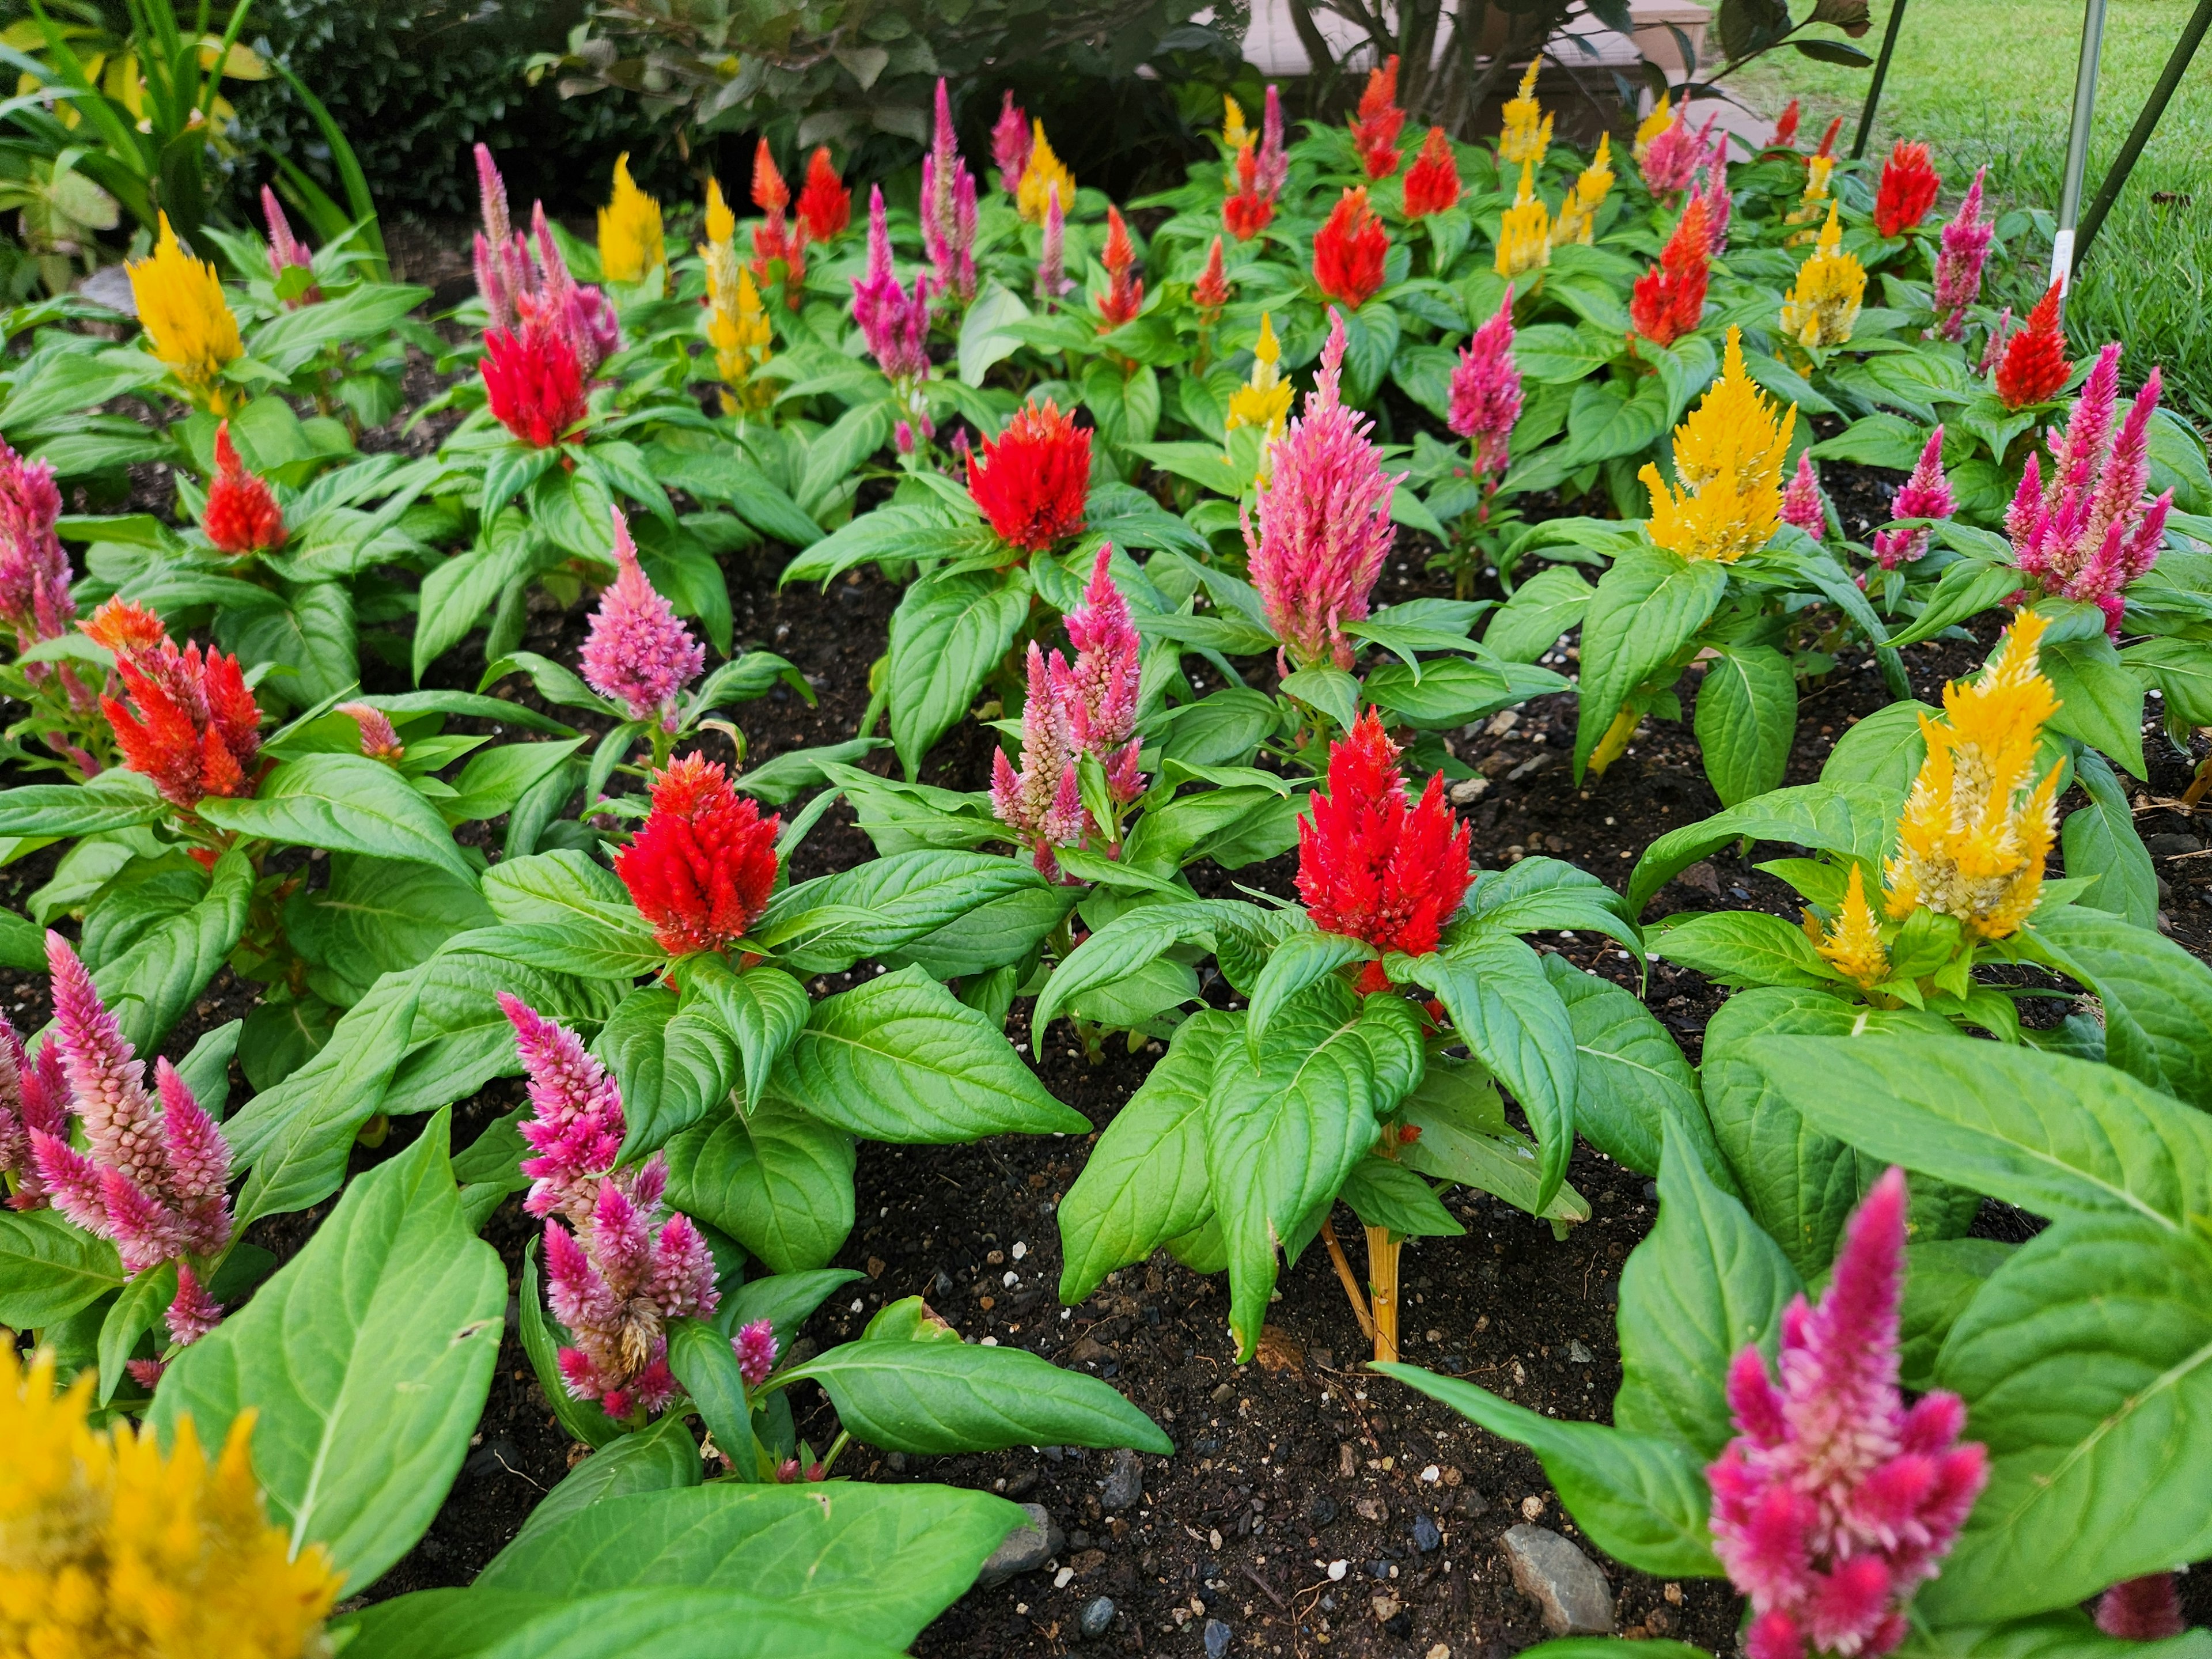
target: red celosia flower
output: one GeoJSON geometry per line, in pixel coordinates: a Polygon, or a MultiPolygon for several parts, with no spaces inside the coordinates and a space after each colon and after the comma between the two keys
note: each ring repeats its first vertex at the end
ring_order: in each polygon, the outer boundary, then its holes
{"type": "Polygon", "coordinates": [[[1213,240],[1207,264],[1192,289],[1192,301],[1203,312],[1209,313],[1218,313],[1228,302],[1230,289],[1225,276],[1221,238],[1218,234],[1213,240]]]}
{"type": "Polygon", "coordinates": [[[1102,321],[1102,333],[1134,320],[1142,306],[1143,283],[1131,276],[1136,257],[1125,224],[1116,208],[1109,204],[1108,236],[1101,260],[1111,280],[1109,292],[1099,298],[1097,304],[1102,321]]]}
{"type": "Polygon", "coordinates": [[[777,167],[765,137],[757,143],[750,190],[753,202],[766,215],[765,222],[754,228],[752,237],[755,257],[751,265],[757,282],[765,286],[773,281],[772,264],[783,263],[787,306],[796,311],[800,302],[805,282],[805,251],[810,230],[803,215],[796,227],[787,223],[786,212],[791,201],[788,187],[777,167]]]}
{"type": "Polygon", "coordinates": [[[1407,112],[1395,106],[1396,85],[1400,58],[1394,53],[1381,68],[1371,70],[1352,126],[1354,143],[1370,179],[1386,178],[1396,171],[1401,155],[1395,144],[1407,112]]]}
{"type": "Polygon", "coordinates": [[[107,600],[82,627],[88,636],[112,652],[130,703],[106,696],[100,702],[129,769],[153,779],[164,799],[189,810],[206,795],[249,796],[259,776],[258,708],[234,658],[191,645],[179,652],[152,611],[118,598],[107,600]]]}
{"type": "Polygon", "coordinates": [[[1431,127],[1415,161],[1407,173],[1403,188],[1404,212],[1409,220],[1448,210],[1458,203],[1462,191],[1454,152],[1442,127],[1431,127]]]}
{"type": "Polygon", "coordinates": [[[695,754],[678,758],[653,779],[652,811],[629,845],[615,854],[614,869],[664,948],[674,957],[725,947],[744,936],[769,902],[778,866],[775,842],[781,817],[761,818],[754,799],[735,794],[720,764],[695,754]]]}
{"type": "Polygon", "coordinates": [[[844,231],[850,220],[851,189],[842,185],[825,145],[816,149],[810,161],[805,183],[797,203],[797,215],[809,240],[827,241],[844,231]]]}
{"type": "Polygon", "coordinates": [[[1711,264],[1705,199],[1692,196],[1662,252],[1660,264],[1638,278],[1633,286],[1630,311],[1636,332],[1662,347],[1698,326],[1705,298],[1711,264]]]}
{"type": "Polygon", "coordinates": [[[1815,152],[1816,155],[1825,157],[1832,155],[1843,123],[1843,118],[1839,115],[1832,119],[1815,152]]]}
{"type": "Polygon", "coordinates": [[[1370,208],[1365,187],[1346,190],[1322,230],[1315,236],[1313,275],[1317,286],[1328,297],[1354,310],[1371,298],[1382,284],[1389,246],[1387,233],[1370,208]]]}
{"type": "Polygon", "coordinates": [[[288,535],[280,509],[266,481],[246,471],[229,434],[228,420],[219,424],[215,448],[218,470],[208,492],[204,519],[204,531],[217,549],[234,556],[282,547],[288,535]]]}
{"type": "Polygon", "coordinates": [[[1223,209],[1224,226],[1239,242],[1249,240],[1264,230],[1272,221],[1275,207],[1273,198],[1259,189],[1257,157],[1250,143],[1240,148],[1236,162],[1239,189],[1224,199],[1223,209]]]}
{"type": "Polygon", "coordinates": [[[1894,237],[1919,224],[1936,201],[1942,180],[1932,166],[1928,145],[1899,141],[1886,162],[1879,183],[1875,213],[1875,228],[1883,237],[1894,237]]]}
{"type": "Polygon", "coordinates": [[[562,334],[538,319],[525,322],[520,331],[495,331],[487,333],[481,368],[492,414],[517,438],[538,448],[550,447],[586,413],[582,370],[575,352],[562,334]]]}
{"type": "MultiPolygon", "coordinates": [[[[1432,777],[1417,804],[1410,804],[1397,765],[1399,749],[1384,733],[1379,716],[1370,709],[1330,751],[1328,791],[1313,796],[1309,814],[1299,820],[1298,890],[1310,915],[1320,929],[1364,940],[1381,951],[1419,955],[1436,951],[1442,928],[1457,909],[1471,882],[1468,832],[1445,805],[1441,773],[1432,777]]],[[[1372,964],[1361,981],[1362,991],[1380,990],[1387,982],[1377,964],[1372,964]]]]}
{"type": "Polygon", "coordinates": [[[1015,547],[1038,552],[1083,529],[1090,470],[1091,434],[1048,399],[1041,405],[1028,404],[1012,417],[999,437],[969,457],[968,466],[969,491],[998,535],[1015,547]]]}
{"type": "Polygon", "coordinates": [[[1765,147],[1770,149],[1794,149],[1801,118],[1800,101],[1794,97],[1778,119],[1765,147]]]}
{"type": "Polygon", "coordinates": [[[2008,339],[1995,374],[1996,391],[2006,407],[2014,410],[2050,401],[2062,392],[2072,371],[2066,359],[2067,342],[2063,327],[2061,285],[2054,282],[2031,313],[2025,328],[2008,339]]]}
{"type": "Polygon", "coordinates": [[[777,214],[789,207],[791,199],[788,188],[777,167],[767,139],[763,137],[757,143],[750,193],[754,204],[766,213],[777,214]]]}

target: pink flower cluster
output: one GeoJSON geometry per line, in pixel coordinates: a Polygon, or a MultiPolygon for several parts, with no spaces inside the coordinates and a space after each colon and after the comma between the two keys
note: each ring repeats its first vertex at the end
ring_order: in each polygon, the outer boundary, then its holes
{"type": "Polygon", "coordinates": [[[1724,133],[1699,162],[1699,177],[1702,185],[1698,198],[1706,204],[1708,250],[1709,256],[1718,258],[1726,250],[1733,202],[1727,185],[1727,141],[1724,133]]]}
{"type": "Polygon", "coordinates": [[[1095,830],[1080,796],[1079,769],[1084,755],[1096,757],[1104,771],[1109,791],[1117,803],[1134,799],[1143,788],[1135,726],[1140,674],[1140,643],[1126,601],[1110,578],[1111,544],[1100,548],[1083,602],[1067,615],[1066,627],[1077,653],[1073,665],[1056,650],[1047,655],[1033,641],[1028,653],[1028,696],[1024,708],[1021,762],[1018,772],[1001,749],[995,756],[992,794],[994,815],[1031,848],[1037,869],[1049,875],[1055,872],[1054,848],[1082,845],[1095,830]]]}
{"type": "Polygon", "coordinates": [[[1368,600],[1395,539],[1389,509],[1397,479],[1383,473],[1379,450],[1368,436],[1371,423],[1341,402],[1340,374],[1347,339],[1342,318],[1334,308],[1315,390],[1307,395],[1303,412],[1272,448],[1273,476],[1260,495],[1256,532],[1249,513],[1243,517],[1251,578],[1259,590],[1267,619],[1291,661],[1302,668],[1327,663],[1348,668],[1355,653],[1341,624],[1368,616],[1368,600]]]}
{"type": "MultiPolygon", "coordinates": [[[[1690,188],[1699,169],[1709,167],[1712,149],[1711,134],[1717,115],[1709,116],[1699,131],[1692,134],[1688,127],[1686,102],[1676,111],[1673,123],[1652,140],[1641,161],[1646,185],[1655,198],[1690,188]]],[[[1708,236],[1714,234],[1709,222],[1708,236]]],[[[1719,234],[1724,237],[1725,224],[1719,234]]]]}
{"type": "MultiPolygon", "coordinates": [[[[1893,519],[1948,520],[1957,511],[1958,502],[1942,464],[1944,427],[1936,425],[1911,473],[1893,497],[1891,509],[1893,519]]],[[[1872,546],[1881,567],[1886,570],[1921,559],[1929,549],[1930,531],[1924,527],[1877,531],[1872,546]]]]}
{"type": "Polygon", "coordinates": [[[1478,330],[1462,350],[1450,380],[1448,426],[1451,431],[1472,442],[1474,474],[1479,478],[1504,471],[1509,457],[1510,434],[1522,407],[1522,382],[1513,356],[1512,294],[1509,288],[1498,313],[1478,330]]]}
{"type": "Polygon", "coordinates": [[[2147,502],[2144,495],[2149,476],[2149,424],[2160,398],[2161,376],[2154,367],[2115,434],[2120,346],[2114,343],[2102,349],[2063,436],[2053,428],[2045,435],[2052,453],[2051,477],[2046,488],[2037,456],[2032,453],[2005,523],[2018,567],[2044,592],[2098,604],[2115,639],[2119,635],[2126,586],[2155,564],[2172,498],[2170,490],[2147,502]]]}
{"type": "Polygon", "coordinates": [[[1001,112],[992,132],[993,159],[1000,169],[1002,186],[1009,198],[1016,195],[1033,149],[1032,130],[1023,108],[1014,104],[1011,89],[1003,94],[1001,112]]]}
{"type": "Polygon", "coordinates": [[[1778,1385],[1754,1346],[1741,1350],[1730,1370],[1727,1390],[1738,1434],[1708,1469],[1715,1553],[1753,1612],[1744,1644],[1748,1659],[1803,1659],[1808,1651],[1875,1659],[1898,1647],[1908,1631],[1904,1607],[1950,1548],[1988,1477],[1984,1448],[1959,1442],[1966,1409],[1955,1395],[1935,1391],[1906,1409],[1899,1395],[1898,1345],[1907,1199],[1904,1171],[1893,1167],[1875,1184],[1849,1224],[1828,1290],[1815,1307],[1799,1296],[1783,1316],[1778,1385]]]}
{"type": "Polygon", "coordinates": [[[977,283],[973,249],[977,230],[976,184],[957,150],[945,79],[937,82],[933,146],[923,157],[921,202],[921,228],[925,249],[932,263],[939,291],[951,293],[963,303],[975,298],[977,283]]]}
{"type": "MultiPolygon", "coordinates": [[[[50,463],[25,459],[0,439],[0,623],[14,631],[18,649],[65,634],[76,613],[69,560],[55,531],[63,504],[50,463]]],[[[33,678],[40,678],[46,665],[35,665],[33,678]]]]}
{"type": "Polygon", "coordinates": [[[1820,485],[1817,471],[1808,453],[1801,453],[1798,466],[1789,485],[1785,488],[1780,514],[1781,520],[1797,527],[1816,540],[1822,539],[1827,528],[1825,498],[1820,485]]]}
{"type": "Polygon", "coordinates": [[[553,239],[542,203],[533,204],[532,239],[513,230],[504,184],[487,146],[475,146],[483,226],[473,245],[477,285],[487,311],[487,333],[514,331],[532,323],[560,337],[574,353],[585,380],[622,344],[614,312],[599,287],[576,284],[553,239]]]}
{"type": "MultiPolygon", "coordinates": [[[[310,251],[297,240],[273,189],[264,185],[261,194],[269,240],[268,259],[273,278],[281,279],[289,268],[313,268],[310,251]]],[[[323,297],[319,288],[312,285],[299,296],[283,301],[287,310],[319,302],[323,297]]]]}
{"type": "Polygon", "coordinates": [[[1984,269],[1994,234],[1995,219],[1981,216],[1985,167],[1978,169],[1956,216],[1942,230],[1935,276],[1933,301],[1939,320],[1933,332],[1940,338],[1956,341],[1962,336],[1967,309],[1979,295],[1984,269]]]}
{"type": "Polygon", "coordinates": [[[1057,183],[1050,186],[1041,234],[1041,253],[1034,285],[1035,296],[1049,308],[1055,306],[1073,284],[1065,273],[1065,213],[1057,183]]]}
{"type": "Polygon", "coordinates": [[[656,591],[642,570],[621,507],[611,508],[617,578],[602,594],[580,653],[585,679],[599,696],[623,705],[632,720],[659,720],[665,731],[675,731],[677,696],[704,670],[705,647],[677,617],[669,600],[656,591]]]}
{"type": "Polygon", "coordinates": [[[574,1032],[536,1012],[512,994],[501,993],[497,1001],[516,1031],[518,1050],[527,1076],[533,1117],[519,1124],[519,1133],[537,1155],[522,1162],[520,1170],[534,1182],[525,1199],[526,1212],[538,1218],[558,1213],[580,1223],[589,1215],[596,1201],[599,1182],[614,1170],[627,1127],[617,1086],[600,1062],[589,1054],[574,1032]]]}
{"type": "Polygon", "coordinates": [[[885,208],[879,186],[871,188],[869,262],[866,276],[854,279],[853,313],[870,351],[885,374],[895,381],[913,382],[927,377],[930,366],[927,352],[931,278],[917,272],[911,293],[902,287],[894,272],[885,208]]]}

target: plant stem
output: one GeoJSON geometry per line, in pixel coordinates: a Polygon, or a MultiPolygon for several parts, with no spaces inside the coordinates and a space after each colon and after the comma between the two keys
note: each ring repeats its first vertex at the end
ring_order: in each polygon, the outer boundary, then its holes
{"type": "Polygon", "coordinates": [[[1624,708],[1617,714],[1591,756],[1587,769],[1591,777],[1601,776],[1607,769],[1622,755],[1640,724],[1641,716],[1630,709],[1624,708]]]}
{"type": "Polygon", "coordinates": [[[1371,1341],[1375,1340],[1376,1328],[1357,1279],[1334,1229],[1333,1221],[1325,1220],[1321,1230],[1322,1238],[1335,1269],[1350,1300],[1363,1335],[1371,1341]]]}
{"type": "Polygon", "coordinates": [[[824,1458],[821,1461],[822,1478],[826,1480],[836,1460],[845,1448],[851,1443],[852,1436],[848,1431],[842,1430],[824,1458]]]}
{"type": "Polygon", "coordinates": [[[1374,1325],[1374,1357],[1376,1363],[1395,1362],[1399,1357],[1399,1270],[1403,1239],[1394,1239],[1388,1227],[1370,1226],[1365,1228],[1374,1325]]]}

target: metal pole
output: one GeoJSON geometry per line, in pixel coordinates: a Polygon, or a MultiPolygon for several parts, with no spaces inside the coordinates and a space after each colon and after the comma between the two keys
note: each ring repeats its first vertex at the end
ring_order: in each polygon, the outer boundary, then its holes
{"type": "Polygon", "coordinates": [[[1855,161],[1863,157],[1906,9],[1906,0],[1894,0],[1852,144],[1850,158],[1855,161]]]}
{"type": "Polygon", "coordinates": [[[2212,0],[2200,0],[2191,20],[2187,22],[2152,93],[2102,184],[2095,200],[2081,222],[2074,250],[2074,264],[2080,264],[2155,129],[2194,56],[2212,26],[2212,0]]]}
{"type": "Polygon", "coordinates": [[[2062,294],[2070,289],[2077,225],[2084,184],[2094,106],[2097,76],[2106,0],[2087,0],[2064,174],[2054,242],[2051,280],[2061,286],[2062,294]]]}

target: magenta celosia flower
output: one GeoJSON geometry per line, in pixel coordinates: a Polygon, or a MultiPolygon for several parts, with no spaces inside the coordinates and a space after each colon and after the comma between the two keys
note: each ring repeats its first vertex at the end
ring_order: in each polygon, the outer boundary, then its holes
{"type": "Polygon", "coordinates": [[[2099,1598],[2094,1614],[2096,1625],[2104,1634],[2119,1639],[2142,1642],[2161,1641],[2182,1635],[2188,1626],[2180,1606],[2175,1575],[2170,1571],[2143,1576],[2113,1584],[2099,1598]]]}
{"type": "MultiPolygon", "coordinates": [[[[264,185],[261,197],[269,240],[268,260],[273,277],[281,280],[289,268],[312,268],[312,255],[296,239],[277,198],[270,186],[264,185]]],[[[283,301],[288,310],[319,302],[322,298],[319,287],[311,284],[301,295],[283,301]]]]}
{"type": "MultiPolygon", "coordinates": [[[[0,623],[13,630],[18,649],[66,634],[77,609],[70,591],[71,568],[55,528],[63,505],[50,463],[25,459],[0,439],[0,623]]],[[[34,663],[29,670],[33,684],[41,681],[52,665],[34,663]]]]}
{"type": "Polygon", "coordinates": [[[627,1128],[618,1087],[601,1063],[588,1054],[577,1033],[534,1011],[511,994],[501,993],[498,1004],[515,1029],[519,1052],[527,1074],[533,1118],[518,1124],[519,1133],[538,1156],[521,1161],[520,1171],[533,1180],[524,1205],[532,1216],[562,1215],[580,1224],[589,1216],[597,1200],[599,1182],[614,1169],[627,1128]]]}
{"type": "Polygon", "coordinates": [[[1714,1551],[1754,1614],[1744,1640],[1748,1659],[1802,1659],[1809,1651],[1877,1659],[1904,1640],[1906,1602],[1949,1550],[1988,1477],[1984,1448],[1960,1442],[1966,1407],[1954,1394],[1930,1392],[1907,1409],[1899,1393],[1898,1343],[1907,1194],[1904,1171],[1893,1167],[1875,1184],[1848,1226],[1828,1290],[1816,1306],[1800,1295],[1783,1315],[1778,1384],[1754,1346],[1743,1348],[1731,1366],[1727,1390],[1738,1434],[1708,1469],[1714,1551]]]}
{"type": "Polygon", "coordinates": [[[361,702],[338,704],[333,712],[352,717],[360,731],[361,754],[368,758],[395,763],[404,757],[404,748],[387,714],[361,702]]]}
{"type": "Polygon", "coordinates": [[[1955,341],[1962,336],[1967,309],[1978,297],[1984,265],[1994,234],[1994,219],[1981,216],[1985,167],[1978,169],[1956,216],[1943,228],[1936,269],[1933,302],[1940,320],[1935,331],[1942,338],[1955,341]]]}
{"type": "Polygon", "coordinates": [[[1033,289],[1036,298],[1049,307],[1054,306],[1073,285],[1064,274],[1064,209],[1057,181],[1048,186],[1048,202],[1042,229],[1041,253],[1033,289]]]}
{"type": "Polygon", "coordinates": [[[1977,374],[1985,377],[1993,374],[2005,356],[2012,330],[2013,313],[2010,306],[2005,306],[1992,325],[1977,369],[1977,374]]]}
{"type": "Polygon", "coordinates": [[[731,1340],[743,1380],[748,1388],[757,1388],[770,1376],[779,1348],[770,1321],[763,1320],[743,1326],[731,1340]]]}
{"type": "MultiPolygon", "coordinates": [[[[1942,453],[1944,429],[1940,424],[1934,430],[1910,477],[1892,498],[1892,518],[1948,520],[1957,510],[1958,502],[1942,466],[1942,453]]],[[[1925,526],[1918,528],[1876,531],[1872,546],[1882,569],[1893,569],[1901,563],[1917,561],[1926,554],[1930,543],[1930,531],[1925,526]]]]}
{"type": "Polygon", "coordinates": [[[1687,125],[1686,102],[1676,111],[1673,123],[1652,140],[1643,158],[1642,167],[1646,186],[1656,198],[1689,188],[1699,169],[1708,164],[1711,149],[1711,134],[1717,117],[1709,117],[1702,128],[1693,135],[1687,125]]]}
{"type": "Polygon", "coordinates": [[[574,353],[586,380],[621,346],[619,328],[611,307],[598,287],[576,284],[554,240],[541,203],[533,204],[532,238],[514,231],[503,181],[486,145],[475,146],[483,228],[475,239],[473,261],[477,288],[487,311],[487,333],[514,331],[535,319],[560,335],[574,353]]]}
{"type": "Polygon", "coordinates": [[[618,577],[602,594],[580,653],[584,678],[599,695],[623,706],[632,720],[658,720],[666,731],[675,731],[677,697],[704,669],[705,648],[677,617],[670,601],[655,590],[643,572],[621,507],[611,509],[618,577]]]}
{"type": "Polygon", "coordinates": [[[896,381],[912,382],[927,377],[930,366],[927,350],[929,316],[930,278],[917,272],[910,295],[896,278],[884,205],[879,186],[871,189],[869,267],[866,277],[854,279],[853,313],[870,351],[885,374],[896,381]]]}
{"type": "Polygon", "coordinates": [[[1817,540],[1824,536],[1826,527],[1825,501],[1809,453],[1801,453],[1799,464],[1790,483],[1785,488],[1780,514],[1783,521],[1796,526],[1817,540]]]}
{"type": "Polygon", "coordinates": [[[50,1195],[33,1153],[33,1132],[65,1139],[68,1134],[68,1086],[58,1042],[50,1041],[41,1046],[35,1062],[27,1056],[13,1026],[0,1015],[0,1171],[15,1176],[15,1190],[7,1200],[9,1207],[20,1212],[45,1206],[50,1195]]]}
{"type": "Polygon", "coordinates": [[[1001,748],[994,753],[992,796],[994,814],[1031,848],[1036,867],[1048,874],[1056,871],[1054,848],[1079,845],[1085,836],[1089,820],[1080,798],[1077,759],[1068,735],[1065,714],[1054,700],[1049,664],[1041,647],[1032,641],[1026,653],[1027,691],[1022,717],[1021,760],[1018,772],[1001,748]]]}
{"type": "Polygon", "coordinates": [[[707,1317],[719,1303],[712,1257],[696,1228],[680,1212],[660,1220],[666,1166],[658,1152],[628,1181],[602,1179],[587,1216],[573,1235],[558,1219],[548,1219],[544,1234],[549,1305],[575,1341],[556,1356],[564,1383],[573,1398],[598,1401],[612,1417],[659,1411],[677,1395],[677,1384],[666,1364],[665,1324],[677,1317],[707,1317]]]}
{"type": "Polygon", "coordinates": [[[1279,196],[1287,180],[1289,167],[1285,141],[1285,124],[1278,88],[1272,83],[1266,88],[1261,142],[1257,153],[1255,182],[1261,195],[1272,203],[1279,196]]]}
{"type": "Polygon", "coordinates": [[[2162,375],[2155,367],[2114,434],[2121,347],[2115,343],[2102,349],[2063,436],[2054,428],[2045,434],[2053,459],[2050,483],[2045,486],[2039,459],[2032,453],[2005,523],[2018,567],[2041,592],[2096,604],[2105,612],[2110,634],[2117,640],[2124,608],[2124,589],[2155,565],[2172,499],[2171,489],[2148,502],[2149,424],[2160,401],[2162,375]]]}
{"type": "Polygon", "coordinates": [[[1727,155],[1725,134],[1707,154],[1700,167],[1702,186],[1698,195],[1705,205],[1709,256],[1717,258],[1726,251],[1732,203],[1727,183],[1727,155]]]}
{"type": "Polygon", "coordinates": [[[1496,314],[1476,331],[1461,353],[1449,383],[1449,429],[1471,441],[1474,474],[1479,478],[1502,472],[1508,460],[1511,431],[1522,406],[1522,382],[1513,356],[1513,295],[1509,288],[1496,314]]]}
{"type": "Polygon", "coordinates": [[[975,181],[957,150],[945,82],[941,76],[936,88],[934,143],[923,158],[921,207],[922,236],[940,293],[949,291],[963,303],[974,298],[977,285],[973,249],[978,225],[975,181]]]}
{"type": "Polygon", "coordinates": [[[1034,142],[1031,129],[1023,109],[1014,104],[1010,89],[1002,94],[1002,109],[992,133],[993,156],[1000,173],[1002,186],[1010,197],[1018,193],[1020,179],[1026,170],[1034,142]]]}
{"type": "Polygon", "coordinates": [[[198,1279],[187,1262],[178,1262],[178,1289],[165,1317],[171,1337],[180,1346],[191,1344],[214,1329],[220,1322],[224,1311],[198,1279]]]}
{"type": "Polygon", "coordinates": [[[1249,513],[1243,515],[1251,579],[1259,590],[1267,618],[1291,660],[1300,668],[1330,663],[1348,668],[1355,654],[1341,625],[1368,616],[1368,600],[1395,538],[1389,508],[1397,479],[1382,472],[1378,447],[1367,437],[1371,423],[1343,404],[1339,387],[1346,336],[1342,317],[1331,307],[1331,325],[1315,389],[1305,398],[1303,414],[1272,447],[1273,476],[1260,491],[1256,531],[1249,513]]]}

